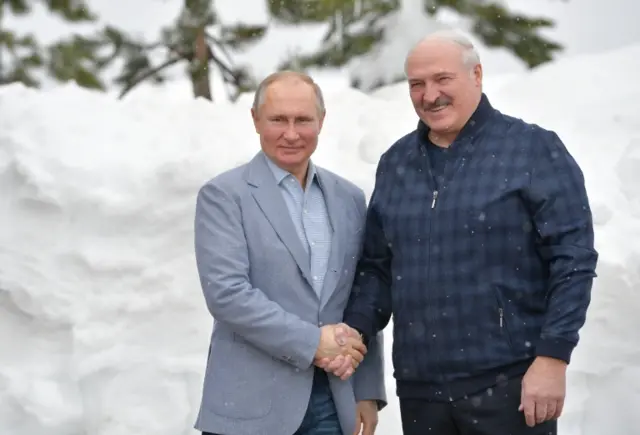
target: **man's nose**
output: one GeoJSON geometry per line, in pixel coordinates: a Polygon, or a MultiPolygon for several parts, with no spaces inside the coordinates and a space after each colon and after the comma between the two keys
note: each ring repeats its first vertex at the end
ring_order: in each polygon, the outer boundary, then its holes
{"type": "Polygon", "coordinates": [[[431,104],[435,103],[435,102],[440,95],[440,93],[435,89],[431,87],[426,89],[423,95],[423,103],[426,104],[431,104]]]}
{"type": "Polygon", "coordinates": [[[289,141],[294,141],[298,139],[299,135],[294,124],[293,123],[289,123],[284,133],[284,138],[289,141]]]}

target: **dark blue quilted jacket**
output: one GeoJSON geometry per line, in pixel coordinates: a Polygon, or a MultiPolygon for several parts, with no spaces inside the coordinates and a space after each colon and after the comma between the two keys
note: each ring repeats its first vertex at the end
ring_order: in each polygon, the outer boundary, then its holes
{"type": "Polygon", "coordinates": [[[556,134],[494,110],[484,94],[480,105],[465,128],[451,146],[441,185],[434,182],[424,142],[428,129],[422,122],[417,129],[399,140],[381,157],[369,206],[362,257],[345,320],[369,337],[384,328],[393,314],[394,326],[393,360],[396,380],[444,384],[543,355],[569,361],[585,319],[598,255],[594,249],[592,218],[581,170],[556,134]]]}

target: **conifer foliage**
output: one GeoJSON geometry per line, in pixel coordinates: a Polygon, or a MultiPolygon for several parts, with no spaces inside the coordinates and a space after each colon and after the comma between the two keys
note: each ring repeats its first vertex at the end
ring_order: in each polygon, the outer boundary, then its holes
{"type": "Polygon", "coordinates": [[[211,0],[184,0],[182,11],[171,26],[161,29],[156,41],[148,42],[135,38],[114,26],[107,26],[90,36],[75,35],[70,38],[47,45],[40,44],[32,34],[20,35],[2,26],[2,14],[25,16],[32,12],[37,2],[46,6],[50,12],[71,23],[97,22],[98,18],[82,0],[0,0],[0,52],[5,54],[4,58],[0,57],[0,84],[19,82],[35,87],[41,85],[37,75],[41,71],[60,82],[75,81],[78,85],[88,88],[103,90],[114,85],[118,87],[121,98],[142,82],[164,83],[170,68],[175,65],[183,66],[192,83],[193,96],[213,99],[210,84],[211,74],[220,74],[232,99],[255,85],[245,69],[234,65],[230,50],[241,50],[260,38],[266,30],[266,26],[248,26],[244,25],[224,26],[218,20],[211,0]],[[113,83],[105,84],[102,73],[108,70],[117,72],[113,83]]]}
{"type": "Polygon", "coordinates": [[[0,54],[0,84],[15,82],[21,82],[28,86],[37,86],[41,83],[37,74],[38,70],[43,70],[52,77],[60,81],[75,80],[80,86],[96,89],[104,89],[106,85],[98,78],[98,73],[104,65],[96,55],[99,45],[99,41],[79,36],[44,46],[39,43],[32,34],[19,34],[3,27],[4,17],[8,14],[23,16],[30,14],[36,2],[46,6],[51,13],[71,23],[93,22],[97,18],[88,8],[84,1],[64,0],[0,0],[0,54]]]}
{"type": "MultiPolygon", "coordinates": [[[[71,23],[98,23],[98,17],[89,8],[86,0],[0,0],[0,83],[21,82],[28,86],[39,87],[43,73],[61,82],[72,81],[83,87],[101,90],[116,86],[122,97],[142,82],[163,83],[168,79],[168,73],[176,71],[175,65],[182,67],[192,84],[193,96],[213,100],[210,81],[213,74],[218,74],[226,85],[228,96],[233,100],[242,92],[254,89],[255,83],[247,69],[234,64],[233,55],[240,53],[263,37],[269,25],[226,25],[218,20],[214,0],[182,0],[182,9],[172,25],[161,29],[155,41],[142,41],[113,26],[102,27],[90,36],[75,34],[69,38],[42,45],[32,34],[19,34],[6,28],[4,19],[8,14],[23,16],[32,13],[36,4],[46,7],[50,13],[71,23]],[[106,70],[116,73],[112,83],[105,83],[106,70]]],[[[370,53],[388,35],[387,18],[402,6],[402,0],[266,0],[271,21],[289,25],[325,23],[326,29],[321,45],[317,51],[293,57],[282,63],[281,68],[305,69],[311,67],[328,68],[344,66],[351,60],[370,53]]],[[[550,61],[563,47],[541,35],[541,31],[554,26],[552,21],[543,17],[529,17],[512,12],[499,0],[423,0],[419,13],[434,15],[444,9],[455,12],[470,21],[472,32],[488,46],[506,48],[531,68],[550,61]]]]}
{"type": "MultiPolygon", "coordinates": [[[[270,12],[280,22],[289,24],[312,23],[328,23],[321,48],[315,53],[298,56],[290,60],[281,67],[304,69],[310,67],[338,67],[347,64],[351,59],[368,53],[380,43],[388,30],[385,26],[387,17],[392,13],[398,11],[402,4],[402,0],[269,0],[270,12]]],[[[487,47],[504,47],[531,68],[552,60],[555,53],[563,49],[561,45],[542,36],[540,31],[554,26],[554,22],[543,17],[529,17],[512,12],[498,0],[424,0],[422,4],[423,10],[415,10],[416,14],[424,13],[433,16],[445,8],[471,21],[471,30],[487,47]]]]}

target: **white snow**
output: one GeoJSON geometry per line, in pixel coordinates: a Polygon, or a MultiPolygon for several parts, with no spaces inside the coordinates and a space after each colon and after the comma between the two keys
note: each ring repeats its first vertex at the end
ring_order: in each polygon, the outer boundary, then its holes
{"type": "Polygon", "coordinates": [[[380,21],[379,26],[385,29],[384,37],[380,42],[371,52],[350,61],[347,67],[350,79],[359,82],[359,88],[366,91],[401,80],[405,77],[404,68],[404,61],[410,49],[427,34],[452,27],[459,31],[464,31],[467,37],[472,41],[479,51],[488,52],[494,57],[500,54],[504,54],[505,50],[488,49],[478,38],[468,31],[470,27],[468,21],[462,19],[458,16],[445,9],[434,15],[427,14],[424,0],[403,0],[397,11],[391,13],[380,21]]]}
{"type": "MultiPolygon", "coordinates": [[[[192,225],[195,195],[200,185],[219,172],[248,160],[259,148],[249,117],[249,95],[236,106],[168,97],[165,93],[143,95],[120,102],[109,96],[67,86],[39,92],[16,85],[0,88],[0,371],[0,434],[14,435],[45,433],[49,435],[192,435],[212,322],[201,295],[193,257],[192,225]]],[[[562,435],[638,435],[640,399],[640,224],[640,85],[636,77],[640,66],[640,44],[600,55],[571,59],[542,68],[530,74],[494,81],[486,88],[492,102],[498,109],[557,130],[584,169],[596,219],[597,247],[601,255],[591,309],[570,369],[568,399],[561,425],[562,435]]],[[[397,85],[370,96],[354,91],[327,88],[328,117],[315,161],[352,179],[370,194],[377,158],[396,138],[415,127],[416,120],[404,86],[397,85]]],[[[393,378],[387,377],[390,405],[381,415],[379,434],[400,434],[399,416],[393,378]]]]}

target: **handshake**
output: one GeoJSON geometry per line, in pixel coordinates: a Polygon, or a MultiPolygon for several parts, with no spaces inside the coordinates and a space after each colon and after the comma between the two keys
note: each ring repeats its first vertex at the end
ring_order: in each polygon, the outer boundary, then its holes
{"type": "Polygon", "coordinates": [[[314,365],[325,370],[327,373],[331,373],[339,377],[343,380],[347,380],[355,371],[366,355],[367,349],[363,342],[358,332],[344,323],[333,325],[328,325],[321,327],[321,336],[314,360],[314,365]]]}

